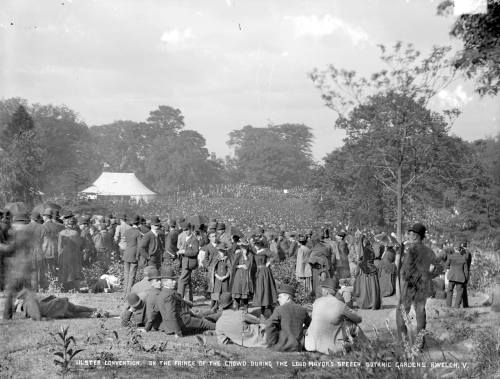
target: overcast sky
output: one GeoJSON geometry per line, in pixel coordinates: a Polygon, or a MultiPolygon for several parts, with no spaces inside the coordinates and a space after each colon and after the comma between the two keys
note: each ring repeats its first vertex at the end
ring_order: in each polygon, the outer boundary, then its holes
{"type": "MultiPolygon", "coordinates": [[[[412,42],[420,51],[428,52],[433,45],[453,44],[461,46],[447,35],[453,18],[436,16],[437,1],[421,0],[359,0],[355,1],[327,0],[178,0],[3,0],[0,12],[0,98],[21,97],[32,103],[66,105],[77,112],[89,126],[121,120],[143,121],[159,105],[169,105],[180,109],[185,116],[186,128],[198,130],[206,139],[208,148],[219,156],[228,155],[227,134],[246,125],[264,126],[270,123],[303,123],[312,128],[315,136],[313,151],[317,160],[342,144],[343,132],[334,128],[335,114],[324,105],[308,74],[314,67],[323,68],[328,64],[368,74],[380,68],[377,43],[393,45],[396,41],[412,42]]],[[[469,141],[500,132],[499,97],[481,99],[473,93],[472,84],[459,79],[436,99],[436,107],[459,106],[462,114],[451,131],[469,141]]]]}

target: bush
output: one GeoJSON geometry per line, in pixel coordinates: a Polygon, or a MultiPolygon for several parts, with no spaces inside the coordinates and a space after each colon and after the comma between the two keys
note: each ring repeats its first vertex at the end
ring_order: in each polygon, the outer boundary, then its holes
{"type": "Polygon", "coordinates": [[[475,252],[474,256],[470,271],[469,287],[474,290],[485,291],[495,283],[495,277],[500,274],[500,266],[493,255],[483,252],[475,252]]]}
{"type": "Polygon", "coordinates": [[[295,291],[295,296],[294,298],[296,303],[301,305],[308,304],[313,302],[312,294],[306,293],[304,286],[296,279],[295,273],[296,261],[292,258],[288,258],[283,261],[271,267],[272,272],[277,285],[280,283],[290,285],[294,287],[295,291]]]}

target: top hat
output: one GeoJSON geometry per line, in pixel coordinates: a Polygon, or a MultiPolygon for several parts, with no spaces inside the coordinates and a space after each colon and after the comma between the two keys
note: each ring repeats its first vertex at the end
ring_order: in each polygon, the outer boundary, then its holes
{"type": "Polygon", "coordinates": [[[135,216],[134,217],[132,221],[132,224],[137,225],[141,223],[141,216],[137,215],[135,216]]]}
{"type": "Polygon", "coordinates": [[[346,233],[345,231],[341,231],[337,233],[337,236],[340,236],[341,238],[345,238],[347,234],[346,233]]]}
{"type": "Polygon", "coordinates": [[[151,219],[151,225],[160,226],[161,222],[159,217],[157,216],[153,216],[151,219]]]}
{"type": "Polygon", "coordinates": [[[216,227],[216,230],[225,230],[226,228],[226,227],[225,223],[218,223],[216,227]]]}

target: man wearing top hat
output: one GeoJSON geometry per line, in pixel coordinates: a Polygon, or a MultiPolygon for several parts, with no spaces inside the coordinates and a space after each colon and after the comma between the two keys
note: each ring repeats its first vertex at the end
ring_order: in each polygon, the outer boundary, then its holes
{"type": "MultiPolygon", "coordinates": [[[[408,231],[409,244],[406,254],[402,257],[402,261],[400,273],[401,279],[401,292],[398,307],[396,310],[396,319],[399,337],[408,333],[401,311],[402,306],[406,313],[409,314],[412,303],[415,309],[417,326],[416,331],[417,333],[426,328],[426,311],[425,309],[427,298],[432,295],[432,285],[433,273],[436,262],[436,257],[433,251],[422,243],[426,233],[426,227],[420,223],[415,223],[408,231]]],[[[420,348],[423,348],[424,340],[422,341],[420,348]]]]}
{"type": "Polygon", "coordinates": [[[186,238],[178,252],[181,264],[180,266],[181,270],[178,286],[178,291],[183,299],[185,295],[186,286],[188,287],[189,295],[189,300],[193,302],[193,296],[191,276],[192,271],[198,267],[199,242],[195,235],[191,224],[186,222],[182,224],[183,229],[186,234],[186,238]]]}
{"type": "Polygon", "coordinates": [[[33,235],[31,230],[28,226],[30,219],[26,213],[16,213],[12,220],[12,224],[5,243],[0,243],[0,254],[6,257],[5,261],[6,267],[6,278],[5,289],[7,293],[3,315],[4,320],[11,319],[14,311],[13,302],[16,294],[24,288],[31,288],[33,235]]]}
{"type": "Polygon", "coordinates": [[[278,287],[278,301],[280,306],[274,309],[273,313],[270,318],[266,321],[266,339],[269,347],[273,350],[287,352],[303,350],[303,344],[304,330],[309,326],[311,319],[305,308],[298,305],[293,302],[294,290],[293,286],[284,284],[278,287]]]}
{"type": "Polygon", "coordinates": [[[123,256],[124,266],[124,277],[125,297],[130,292],[135,280],[137,270],[139,255],[139,248],[142,237],[142,234],[138,228],[141,220],[140,216],[136,215],[132,221],[132,227],[126,230],[124,234],[126,245],[123,256]]]}
{"type": "Polygon", "coordinates": [[[151,230],[144,235],[140,244],[140,250],[142,258],[145,266],[155,266],[158,270],[161,266],[161,263],[165,248],[165,236],[161,228],[161,222],[158,216],[154,216],[151,220],[151,230]]]}

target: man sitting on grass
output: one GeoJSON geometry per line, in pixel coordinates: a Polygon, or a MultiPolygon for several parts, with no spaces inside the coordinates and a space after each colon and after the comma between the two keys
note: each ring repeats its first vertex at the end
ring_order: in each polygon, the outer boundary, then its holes
{"type": "Polygon", "coordinates": [[[161,314],[161,322],[159,329],[169,334],[175,334],[176,337],[181,337],[185,334],[194,334],[209,330],[215,330],[215,323],[200,317],[191,311],[192,303],[183,300],[181,296],[176,290],[177,278],[172,267],[168,267],[160,276],[162,288],[155,297],[153,292],[148,297],[146,306],[147,312],[146,330],[150,331],[154,323],[161,314]],[[153,305],[150,301],[155,300],[153,305]]]}

